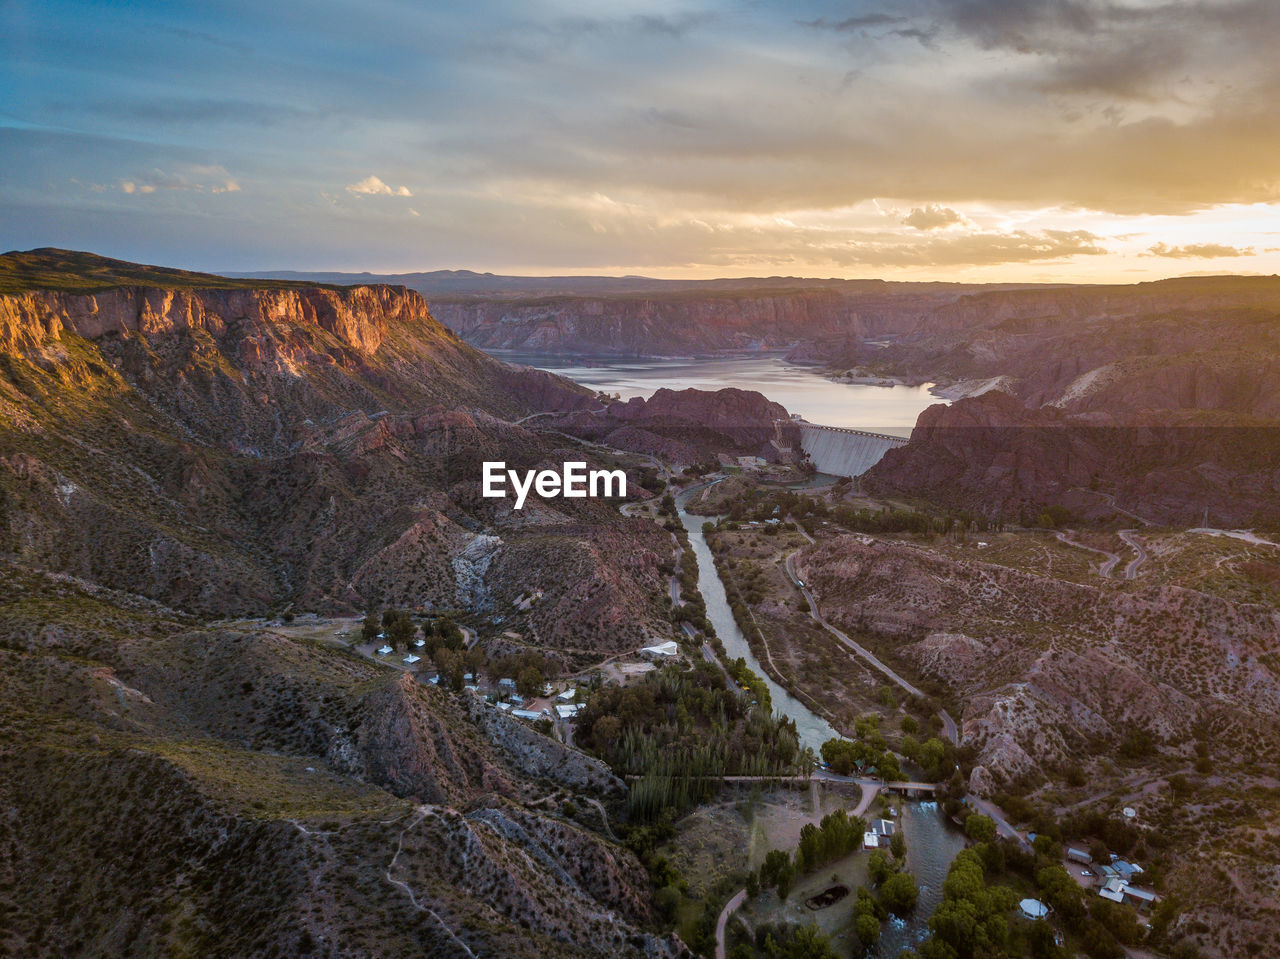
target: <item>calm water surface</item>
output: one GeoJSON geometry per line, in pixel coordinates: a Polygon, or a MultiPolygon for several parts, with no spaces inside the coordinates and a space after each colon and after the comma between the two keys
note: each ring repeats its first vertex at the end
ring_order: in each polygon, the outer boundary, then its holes
{"type": "Polygon", "coordinates": [[[932,404],[946,402],[930,393],[928,385],[884,387],[835,383],[827,379],[814,367],[789,363],[779,354],[710,358],[641,359],[569,357],[496,350],[492,353],[502,359],[555,372],[597,390],[627,398],[651,396],[658,388],[715,390],[730,387],[760,392],[813,423],[908,435],[920,412],[932,404]]]}

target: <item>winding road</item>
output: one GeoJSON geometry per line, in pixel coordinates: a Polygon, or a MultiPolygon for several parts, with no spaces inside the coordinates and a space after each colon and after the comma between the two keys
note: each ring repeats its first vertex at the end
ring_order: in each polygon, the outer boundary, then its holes
{"type": "Polygon", "coordinates": [[[1090,546],[1070,538],[1066,532],[1055,530],[1054,535],[1061,542],[1067,545],[1106,557],[1106,561],[1101,564],[1098,569],[1098,575],[1103,578],[1109,578],[1115,567],[1119,562],[1121,558],[1118,554],[1090,546]]]}
{"type": "Polygon", "coordinates": [[[1138,539],[1133,535],[1137,531],[1132,529],[1118,531],[1119,537],[1137,553],[1136,558],[1127,564],[1124,571],[1124,579],[1129,580],[1136,578],[1139,568],[1149,557],[1147,551],[1138,539]]]}

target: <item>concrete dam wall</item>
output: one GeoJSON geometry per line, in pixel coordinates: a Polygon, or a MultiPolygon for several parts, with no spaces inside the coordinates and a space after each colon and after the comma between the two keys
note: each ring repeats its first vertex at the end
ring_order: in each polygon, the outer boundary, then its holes
{"type": "Polygon", "coordinates": [[[801,445],[817,469],[821,472],[839,476],[855,477],[865,472],[878,462],[889,449],[908,443],[906,438],[837,427],[831,427],[812,424],[801,424],[801,445]]]}

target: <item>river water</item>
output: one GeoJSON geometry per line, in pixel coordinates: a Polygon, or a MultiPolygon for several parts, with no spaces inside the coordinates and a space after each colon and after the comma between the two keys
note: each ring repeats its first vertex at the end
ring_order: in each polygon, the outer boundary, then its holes
{"type": "Polygon", "coordinates": [[[774,711],[790,718],[795,722],[801,746],[812,748],[816,754],[824,741],[838,736],[837,732],[823,719],[812,712],[801,702],[776,683],[756,659],[732,614],[724,587],[716,569],[712,555],[701,527],[709,518],[685,513],[685,506],[692,495],[704,487],[696,487],[677,496],[678,516],[687,531],[698,565],[698,585],[705,603],[707,614],[730,659],[743,658],[752,671],[762,677],[770,693],[774,711]]]}
{"type": "MultiPolygon", "coordinates": [[[[901,804],[900,824],[907,841],[907,868],[915,877],[919,890],[919,899],[913,915],[904,920],[891,919],[883,924],[881,938],[873,954],[882,959],[891,959],[905,949],[915,947],[927,934],[927,920],[941,901],[943,882],[952,861],[965,844],[964,836],[943,817],[936,803],[914,801],[901,804]]],[[[691,497],[703,488],[699,486],[683,492],[676,497],[679,518],[687,531],[698,565],[698,585],[706,605],[707,615],[731,658],[742,657],[753,672],[762,677],[770,693],[774,710],[792,719],[796,725],[801,745],[811,747],[816,753],[823,742],[838,735],[831,725],[777,684],[754,656],[729,607],[725,590],[701,527],[710,517],[687,514],[685,507],[691,497]]]]}
{"type": "Polygon", "coordinates": [[[908,436],[922,410],[933,404],[947,402],[929,393],[929,385],[883,387],[870,385],[837,383],[827,379],[814,367],[791,363],[775,352],[733,357],[662,359],[581,358],[496,350],[491,352],[501,359],[555,372],[596,390],[627,398],[651,396],[658,388],[716,390],[729,387],[757,391],[813,423],[908,436]]]}
{"type": "Polygon", "coordinates": [[[902,920],[891,918],[882,925],[882,933],[874,954],[883,959],[892,959],[905,949],[914,948],[928,934],[927,921],[942,900],[943,883],[952,860],[965,846],[965,836],[943,816],[935,802],[906,802],[901,806],[900,825],[907,842],[907,868],[914,876],[919,889],[917,905],[912,915],[902,920]]]}

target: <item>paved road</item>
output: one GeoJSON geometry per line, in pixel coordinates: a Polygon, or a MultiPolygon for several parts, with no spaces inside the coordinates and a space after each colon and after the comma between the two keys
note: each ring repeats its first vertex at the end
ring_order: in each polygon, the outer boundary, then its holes
{"type": "Polygon", "coordinates": [[[965,802],[982,813],[992,818],[996,825],[998,834],[1016,840],[1025,846],[1029,844],[1026,838],[1020,834],[1014,826],[1008,822],[999,808],[990,802],[972,795],[965,796],[965,802]]]}
{"type": "Polygon", "coordinates": [[[1098,573],[1102,578],[1109,578],[1115,567],[1119,562],[1121,558],[1118,554],[1092,547],[1069,538],[1064,532],[1055,531],[1055,537],[1060,541],[1068,545],[1107,557],[1106,561],[1099,566],[1098,573]]]}
{"type": "Polygon", "coordinates": [[[794,552],[786,557],[785,568],[791,580],[809,604],[811,617],[826,629],[843,644],[862,658],[870,665],[911,695],[924,698],[924,694],[918,689],[877,658],[873,653],[851,639],[843,632],[831,624],[822,616],[816,599],[807,587],[801,585],[794,568],[794,552]]]}
{"type": "MultiPolygon", "coordinates": [[[[802,593],[810,607],[810,616],[846,646],[856,653],[905,691],[917,697],[924,698],[924,694],[916,687],[910,683],[881,661],[867,649],[849,638],[846,634],[832,625],[821,615],[816,599],[807,587],[801,586],[794,567],[794,557],[797,551],[788,555],[785,560],[785,569],[794,586],[802,593]]],[[[940,710],[939,714],[942,721],[944,734],[955,745],[959,746],[960,738],[958,726],[946,710],[940,710]]],[[[796,527],[811,544],[816,541],[798,523],[796,527]]]]}
{"type": "Polygon", "coordinates": [[[956,723],[946,710],[944,709],[939,711],[939,716],[942,722],[943,730],[944,735],[951,741],[953,745],[958,746],[960,742],[960,732],[956,723]]]}
{"type": "Polygon", "coordinates": [[[1136,558],[1127,564],[1124,571],[1124,579],[1133,580],[1136,576],[1139,568],[1148,558],[1148,554],[1141,542],[1133,535],[1137,531],[1132,529],[1118,531],[1119,537],[1137,553],[1136,558]]]}

